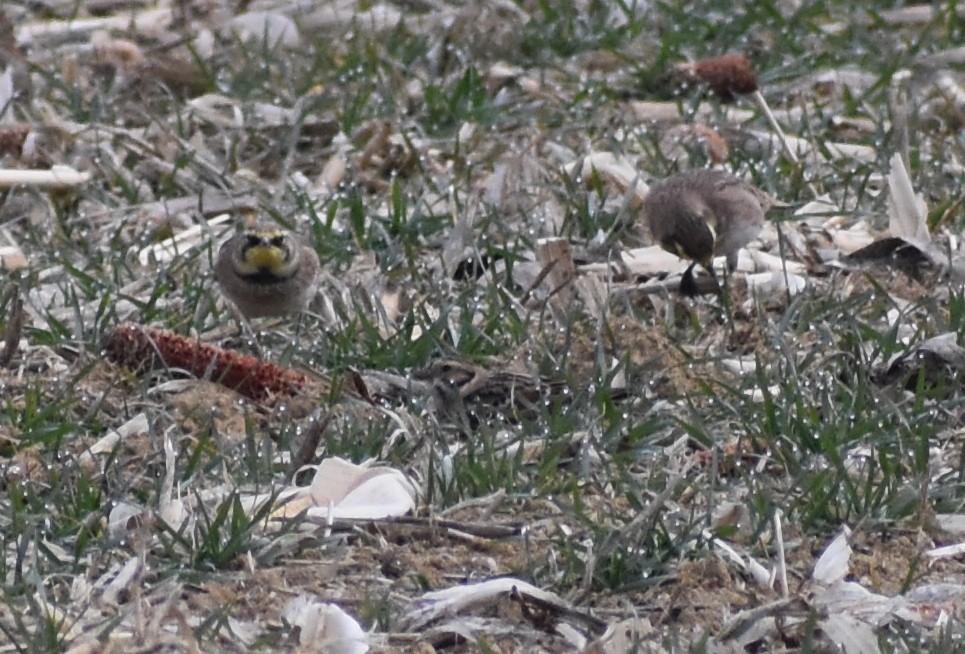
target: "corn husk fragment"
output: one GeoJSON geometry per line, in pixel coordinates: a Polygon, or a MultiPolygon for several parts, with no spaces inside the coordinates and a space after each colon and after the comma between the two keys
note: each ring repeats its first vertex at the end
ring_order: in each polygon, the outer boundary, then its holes
{"type": "Polygon", "coordinates": [[[366,635],[357,621],[335,604],[321,602],[318,598],[308,595],[300,595],[289,602],[284,611],[283,616],[288,623],[299,629],[298,638],[299,652],[317,652],[321,654],[365,654],[369,649],[366,635]]]}
{"type": "Polygon", "coordinates": [[[286,500],[277,517],[291,517],[306,510],[308,516],[323,517],[328,520],[351,519],[376,519],[404,515],[415,509],[416,491],[414,485],[400,472],[390,467],[357,465],[336,456],[323,460],[317,467],[312,483],[306,487],[297,487],[282,494],[281,499],[286,500]]]}

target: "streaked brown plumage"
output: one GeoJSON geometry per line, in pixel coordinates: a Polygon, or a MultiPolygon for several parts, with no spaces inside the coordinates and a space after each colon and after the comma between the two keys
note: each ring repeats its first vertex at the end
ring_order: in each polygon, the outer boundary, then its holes
{"type": "Polygon", "coordinates": [[[215,266],[215,276],[227,298],[233,302],[246,318],[283,315],[304,309],[314,293],[320,266],[317,254],[313,249],[302,244],[292,235],[276,230],[247,230],[232,237],[221,246],[215,266]]]}
{"type": "Polygon", "coordinates": [[[654,184],[644,202],[643,211],[653,239],[669,252],[693,262],[683,276],[680,287],[681,293],[696,295],[696,284],[693,277],[693,269],[698,263],[714,276],[712,261],[714,256],[726,256],[728,265],[732,270],[737,265],[738,251],[759,234],[763,226],[765,211],[775,203],[768,195],[754,186],[726,172],[707,169],[695,169],[673,175],[654,184]]]}

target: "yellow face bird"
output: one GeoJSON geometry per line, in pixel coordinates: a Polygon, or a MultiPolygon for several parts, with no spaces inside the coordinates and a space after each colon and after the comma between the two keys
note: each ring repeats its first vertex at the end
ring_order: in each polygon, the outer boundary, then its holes
{"type": "Polygon", "coordinates": [[[297,268],[299,259],[297,250],[293,250],[288,235],[282,232],[270,231],[251,231],[243,234],[244,239],[239,248],[234,248],[235,260],[235,270],[243,276],[262,275],[279,279],[289,277],[297,268]]]}
{"type": "Polygon", "coordinates": [[[245,317],[280,316],[304,309],[314,294],[320,266],[317,255],[314,250],[298,242],[291,234],[276,230],[248,230],[232,237],[221,246],[215,266],[215,276],[227,298],[231,300],[245,317]]]}

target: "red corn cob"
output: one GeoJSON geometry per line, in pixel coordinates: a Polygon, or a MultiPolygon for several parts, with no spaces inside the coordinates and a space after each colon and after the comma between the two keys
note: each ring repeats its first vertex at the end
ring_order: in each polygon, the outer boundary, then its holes
{"type": "Polygon", "coordinates": [[[277,395],[295,395],[309,383],[309,377],[303,373],[233,351],[224,349],[163,329],[125,323],[114,329],[105,342],[104,352],[111,361],[140,372],[162,368],[176,368],[183,369],[200,378],[207,377],[254,400],[264,400],[277,395]]]}

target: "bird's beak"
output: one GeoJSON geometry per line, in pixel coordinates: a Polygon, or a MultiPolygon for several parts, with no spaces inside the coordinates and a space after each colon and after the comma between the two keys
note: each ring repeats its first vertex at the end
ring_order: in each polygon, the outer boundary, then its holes
{"type": "Polygon", "coordinates": [[[699,264],[710,274],[710,276],[716,279],[716,274],[713,267],[713,257],[712,255],[698,261],[699,264]]]}

